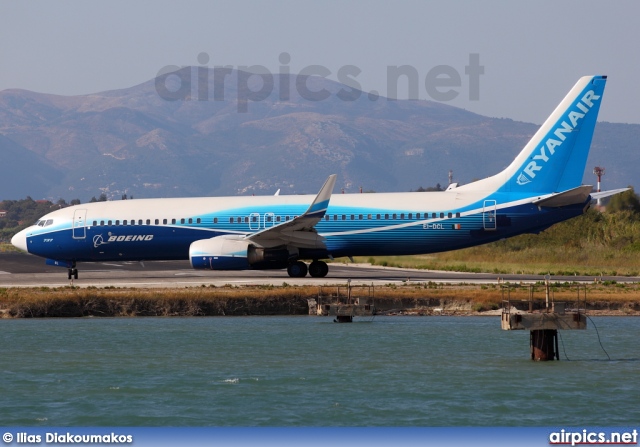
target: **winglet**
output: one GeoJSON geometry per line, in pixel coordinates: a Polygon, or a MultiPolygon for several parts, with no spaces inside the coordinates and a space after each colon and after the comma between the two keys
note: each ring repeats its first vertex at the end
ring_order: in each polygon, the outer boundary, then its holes
{"type": "Polygon", "coordinates": [[[293,243],[296,247],[313,248],[326,248],[324,244],[324,238],[318,235],[314,227],[325,215],[336,180],[336,174],[330,175],[309,207],[302,215],[298,216],[293,219],[246,236],[246,239],[262,247],[273,247],[293,243]]]}
{"type": "Polygon", "coordinates": [[[322,218],[324,215],[328,207],[330,198],[335,185],[337,176],[336,174],[332,174],[327,179],[321,188],[315,199],[307,210],[303,215],[306,217],[313,217],[322,218]]]}

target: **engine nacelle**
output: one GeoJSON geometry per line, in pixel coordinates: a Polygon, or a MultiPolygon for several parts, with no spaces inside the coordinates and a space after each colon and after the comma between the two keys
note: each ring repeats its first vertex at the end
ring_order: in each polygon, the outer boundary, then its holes
{"type": "Polygon", "coordinates": [[[285,248],[265,248],[257,247],[250,243],[235,236],[220,236],[214,238],[195,241],[190,245],[189,254],[191,265],[194,269],[231,270],[282,268],[287,266],[289,254],[285,248]]]}

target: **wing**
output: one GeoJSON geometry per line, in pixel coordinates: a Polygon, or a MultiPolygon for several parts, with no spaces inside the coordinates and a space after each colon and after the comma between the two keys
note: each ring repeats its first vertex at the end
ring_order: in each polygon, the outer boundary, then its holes
{"type": "Polygon", "coordinates": [[[263,247],[272,247],[284,245],[294,245],[301,248],[324,248],[324,238],[318,235],[315,226],[324,216],[328,207],[330,198],[336,182],[336,174],[330,175],[309,207],[302,215],[298,216],[291,220],[249,235],[245,239],[263,247]]]}

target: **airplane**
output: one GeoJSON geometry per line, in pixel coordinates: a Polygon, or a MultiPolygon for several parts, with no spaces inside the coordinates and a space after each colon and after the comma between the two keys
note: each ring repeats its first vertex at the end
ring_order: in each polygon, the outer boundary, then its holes
{"type": "Polygon", "coordinates": [[[453,184],[443,192],[377,193],[369,194],[332,194],[337,175],[330,175],[316,195],[287,195],[234,197],[139,199],[81,204],[51,212],[14,236],[10,242],[20,249],[46,259],[46,264],[67,267],[69,279],[78,278],[77,262],[168,260],[189,260],[194,269],[227,270],[262,269],[286,269],[290,277],[325,277],[330,269],[324,260],[340,257],[423,254],[453,250],[487,243],[525,233],[538,233],[554,224],[584,214],[593,200],[615,194],[626,189],[592,193],[592,186],[581,184],[607,76],[585,76],[579,80],[513,161],[501,173],[464,185],[453,184]]]}

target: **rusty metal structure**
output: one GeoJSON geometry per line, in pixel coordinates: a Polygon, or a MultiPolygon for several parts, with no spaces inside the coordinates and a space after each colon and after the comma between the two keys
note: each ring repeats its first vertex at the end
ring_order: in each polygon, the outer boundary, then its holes
{"type": "Polygon", "coordinates": [[[575,301],[554,301],[553,291],[547,274],[544,285],[545,299],[534,299],[535,285],[528,285],[528,300],[511,300],[512,285],[503,285],[502,289],[503,301],[503,307],[501,319],[501,326],[503,330],[530,330],[530,350],[531,360],[540,361],[559,360],[558,341],[558,330],[584,330],[587,326],[586,303],[586,285],[575,285],[577,295],[575,301]]]}

